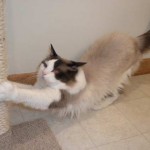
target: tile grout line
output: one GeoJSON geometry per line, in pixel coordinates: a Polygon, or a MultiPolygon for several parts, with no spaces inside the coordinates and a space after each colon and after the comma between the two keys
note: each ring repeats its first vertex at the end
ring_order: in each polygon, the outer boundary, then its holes
{"type": "MultiPolygon", "coordinates": [[[[83,127],[80,122],[79,120],[79,123],[82,128],[86,133],[92,142],[95,146],[96,148],[109,144],[121,141],[135,137],[137,137],[141,135],[143,135],[137,130],[139,134],[138,135],[134,135],[129,137],[123,138],[119,140],[111,141],[113,142],[108,142],[104,144],[99,145],[95,144],[88,133],[83,127]]],[[[119,112],[121,111],[118,111],[117,107],[116,109],[121,115],[123,114],[119,112]]],[[[129,123],[131,122],[127,119],[127,120],[129,123]]],[[[126,117],[125,116],[125,118],[126,118],[126,117]]],[[[131,123],[131,125],[132,125],[132,124],[131,123]]],[[[134,126],[133,127],[134,129],[134,126]]]]}
{"type": "MultiPolygon", "coordinates": [[[[140,99],[145,98],[149,98],[150,96],[147,96],[147,95],[143,93],[144,95],[144,96],[137,98],[134,99],[136,100],[131,100],[125,102],[127,103],[134,102],[139,100],[140,99]]],[[[115,105],[115,104],[119,104],[120,103],[114,103],[116,102],[113,103],[111,104],[116,107],[118,109],[115,105]]],[[[117,102],[118,100],[115,101],[117,102]]],[[[121,101],[120,99],[119,101],[121,101]]]]}
{"type": "MultiPolygon", "coordinates": [[[[142,90],[144,89],[141,89],[141,92],[145,95],[149,97],[150,97],[150,95],[149,95],[142,90]]],[[[136,81],[141,85],[145,84],[139,81],[136,81]]],[[[144,79],[148,82],[150,81],[150,80],[146,79],[144,79]]],[[[149,84],[150,83],[148,83],[148,84],[149,84]]]]}
{"type": "Polygon", "coordinates": [[[144,134],[146,133],[143,133],[142,135],[146,141],[150,144],[150,142],[144,134]]]}
{"type": "MultiPolygon", "coordinates": [[[[137,128],[134,124],[134,123],[131,122],[129,118],[128,120],[128,117],[125,116],[120,110],[120,109],[115,106],[115,107],[127,120],[139,133],[141,135],[143,135],[143,133],[138,129],[137,128]]],[[[135,101],[136,101],[136,100],[135,99],[135,101]]]]}
{"type": "MultiPolygon", "coordinates": [[[[93,145],[94,147],[89,148],[89,150],[92,148],[96,148],[96,145],[95,144],[88,133],[81,124],[79,120],[78,121],[78,122],[80,126],[85,132],[87,136],[93,145]]],[[[87,150],[88,150],[88,149],[87,148],[87,150]]]]}
{"type": "MultiPolygon", "coordinates": [[[[142,85],[145,84],[140,81],[137,81],[137,85],[142,85]]],[[[143,92],[142,88],[141,91],[144,95],[149,97],[150,95],[148,95],[144,92],[143,92]]],[[[148,82],[150,81],[148,79],[144,79],[148,82]]],[[[133,76],[132,78],[134,78],[133,76]]],[[[131,83],[131,81],[129,82],[131,83]]],[[[134,85],[133,83],[132,85],[134,85]]],[[[150,74],[149,73],[149,75],[150,75],[150,74]]],[[[144,78],[144,77],[143,76],[143,78],[144,78]]],[[[132,84],[130,84],[130,85],[131,85],[132,84]]]]}
{"type": "Polygon", "coordinates": [[[139,137],[141,135],[136,135],[134,136],[133,136],[126,138],[114,141],[110,142],[97,146],[95,147],[98,148],[99,148],[106,145],[116,143],[122,141],[123,141],[134,138],[135,137],[139,137]]]}
{"type": "MultiPolygon", "coordinates": [[[[137,131],[146,139],[146,142],[147,140],[150,144],[150,140],[149,142],[143,134],[148,133],[146,132],[144,133],[139,130],[130,120],[131,119],[127,119],[129,118],[127,117],[122,113],[118,107],[114,105],[117,110],[126,118],[137,131]]],[[[148,95],[144,92],[143,91],[142,89],[141,91],[145,96],[138,98],[137,98],[133,101],[139,101],[137,100],[147,97],[145,98],[150,98],[150,95],[148,95]]],[[[130,101],[125,102],[128,103],[132,101],[130,101]]],[[[148,130],[148,132],[149,132],[149,131],[148,130]]]]}
{"type": "Polygon", "coordinates": [[[147,140],[149,144],[150,142],[144,134],[150,133],[150,129],[149,131],[141,133],[142,135],[146,140],[146,142],[147,140]]]}
{"type": "Polygon", "coordinates": [[[25,120],[21,110],[19,106],[19,111],[21,115],[23,122],[25,122],[25,120]]]}

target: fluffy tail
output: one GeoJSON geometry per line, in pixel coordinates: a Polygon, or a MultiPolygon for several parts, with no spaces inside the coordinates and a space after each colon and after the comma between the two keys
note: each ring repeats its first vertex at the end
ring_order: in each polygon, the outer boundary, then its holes
{"type": "Polygon", "coordinates": [[[145,53],[146,51],[150,50],[150,30],[145,33],[137,37],[139,46],[141,53],[145,53]]]}

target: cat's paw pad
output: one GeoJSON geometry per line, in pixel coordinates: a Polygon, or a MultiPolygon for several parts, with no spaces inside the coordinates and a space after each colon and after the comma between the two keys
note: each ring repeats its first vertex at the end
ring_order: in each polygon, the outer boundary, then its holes
{"type": "Polygon", "coordinates": [[[7,81],[0,83],[0,100],[5,100],[3,99],[9,98],[14,89],[14,87],[12,83],[7,81]]]}

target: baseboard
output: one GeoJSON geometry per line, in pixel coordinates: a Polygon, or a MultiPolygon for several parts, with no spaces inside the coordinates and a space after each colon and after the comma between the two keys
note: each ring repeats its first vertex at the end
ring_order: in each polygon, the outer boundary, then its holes
{"type": "MultiPolygon", "coordinates": [[[[10,75],[8,77],[9,80],[16,82],[24,83],[29,84],[34,84],[36,81],[36,73],[26,73],[24,74],[10,75]]],[[[150,74],[150,58],[146,58],[148,59],[143,59],[139,68],[135,74],[133,75],[137,75],[150,74]]]]}
{"type": "Polygon", "coordinates": [[[136,75],[150,74],[150,58],[146,58],[148,59],[143,59],[139,68],[135,74],[136,75]]]}

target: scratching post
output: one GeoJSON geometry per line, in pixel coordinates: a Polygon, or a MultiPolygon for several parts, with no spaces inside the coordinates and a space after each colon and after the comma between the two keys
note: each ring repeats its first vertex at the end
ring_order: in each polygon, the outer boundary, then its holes
{"type": "MultiPolygon", "coordinates": [[[[6,104],[2,102],[0,102],[0,150],[61,150],[61,149],[55,137],[49,127],[46,121],[42,120],[37,120],[23,123],[15,126],[11,126],[10,130],[8,109],[6,104]]],[[[7,54],[6,47],[5,34],[4,15],[4,4],[5,0],[0,0],[0,83],[6,80],[7,74],[7,54]]],[[[30,81],[35,82],[36,78],[35,79],[35,75],[33,72],[33,78],[29,78],[29,82],[30,81]]]]}
{"type": "MultiPolygon", "coordinates": [[[[7,73],[7,62],[6,59],[7,61],[6,53],[7,55],[6,51],[5,36],[5,28],[4,23],[5,25],[4,18],[4,2],[5,2],[4,0],[0,0],[0,82],[4,81],[6,79],[7,73]]],[[[7,105],[5,103],[1,102],[0,105],[0,135],[1,135],[7,131],[9,130],[9,118],[7,105]]]]}

